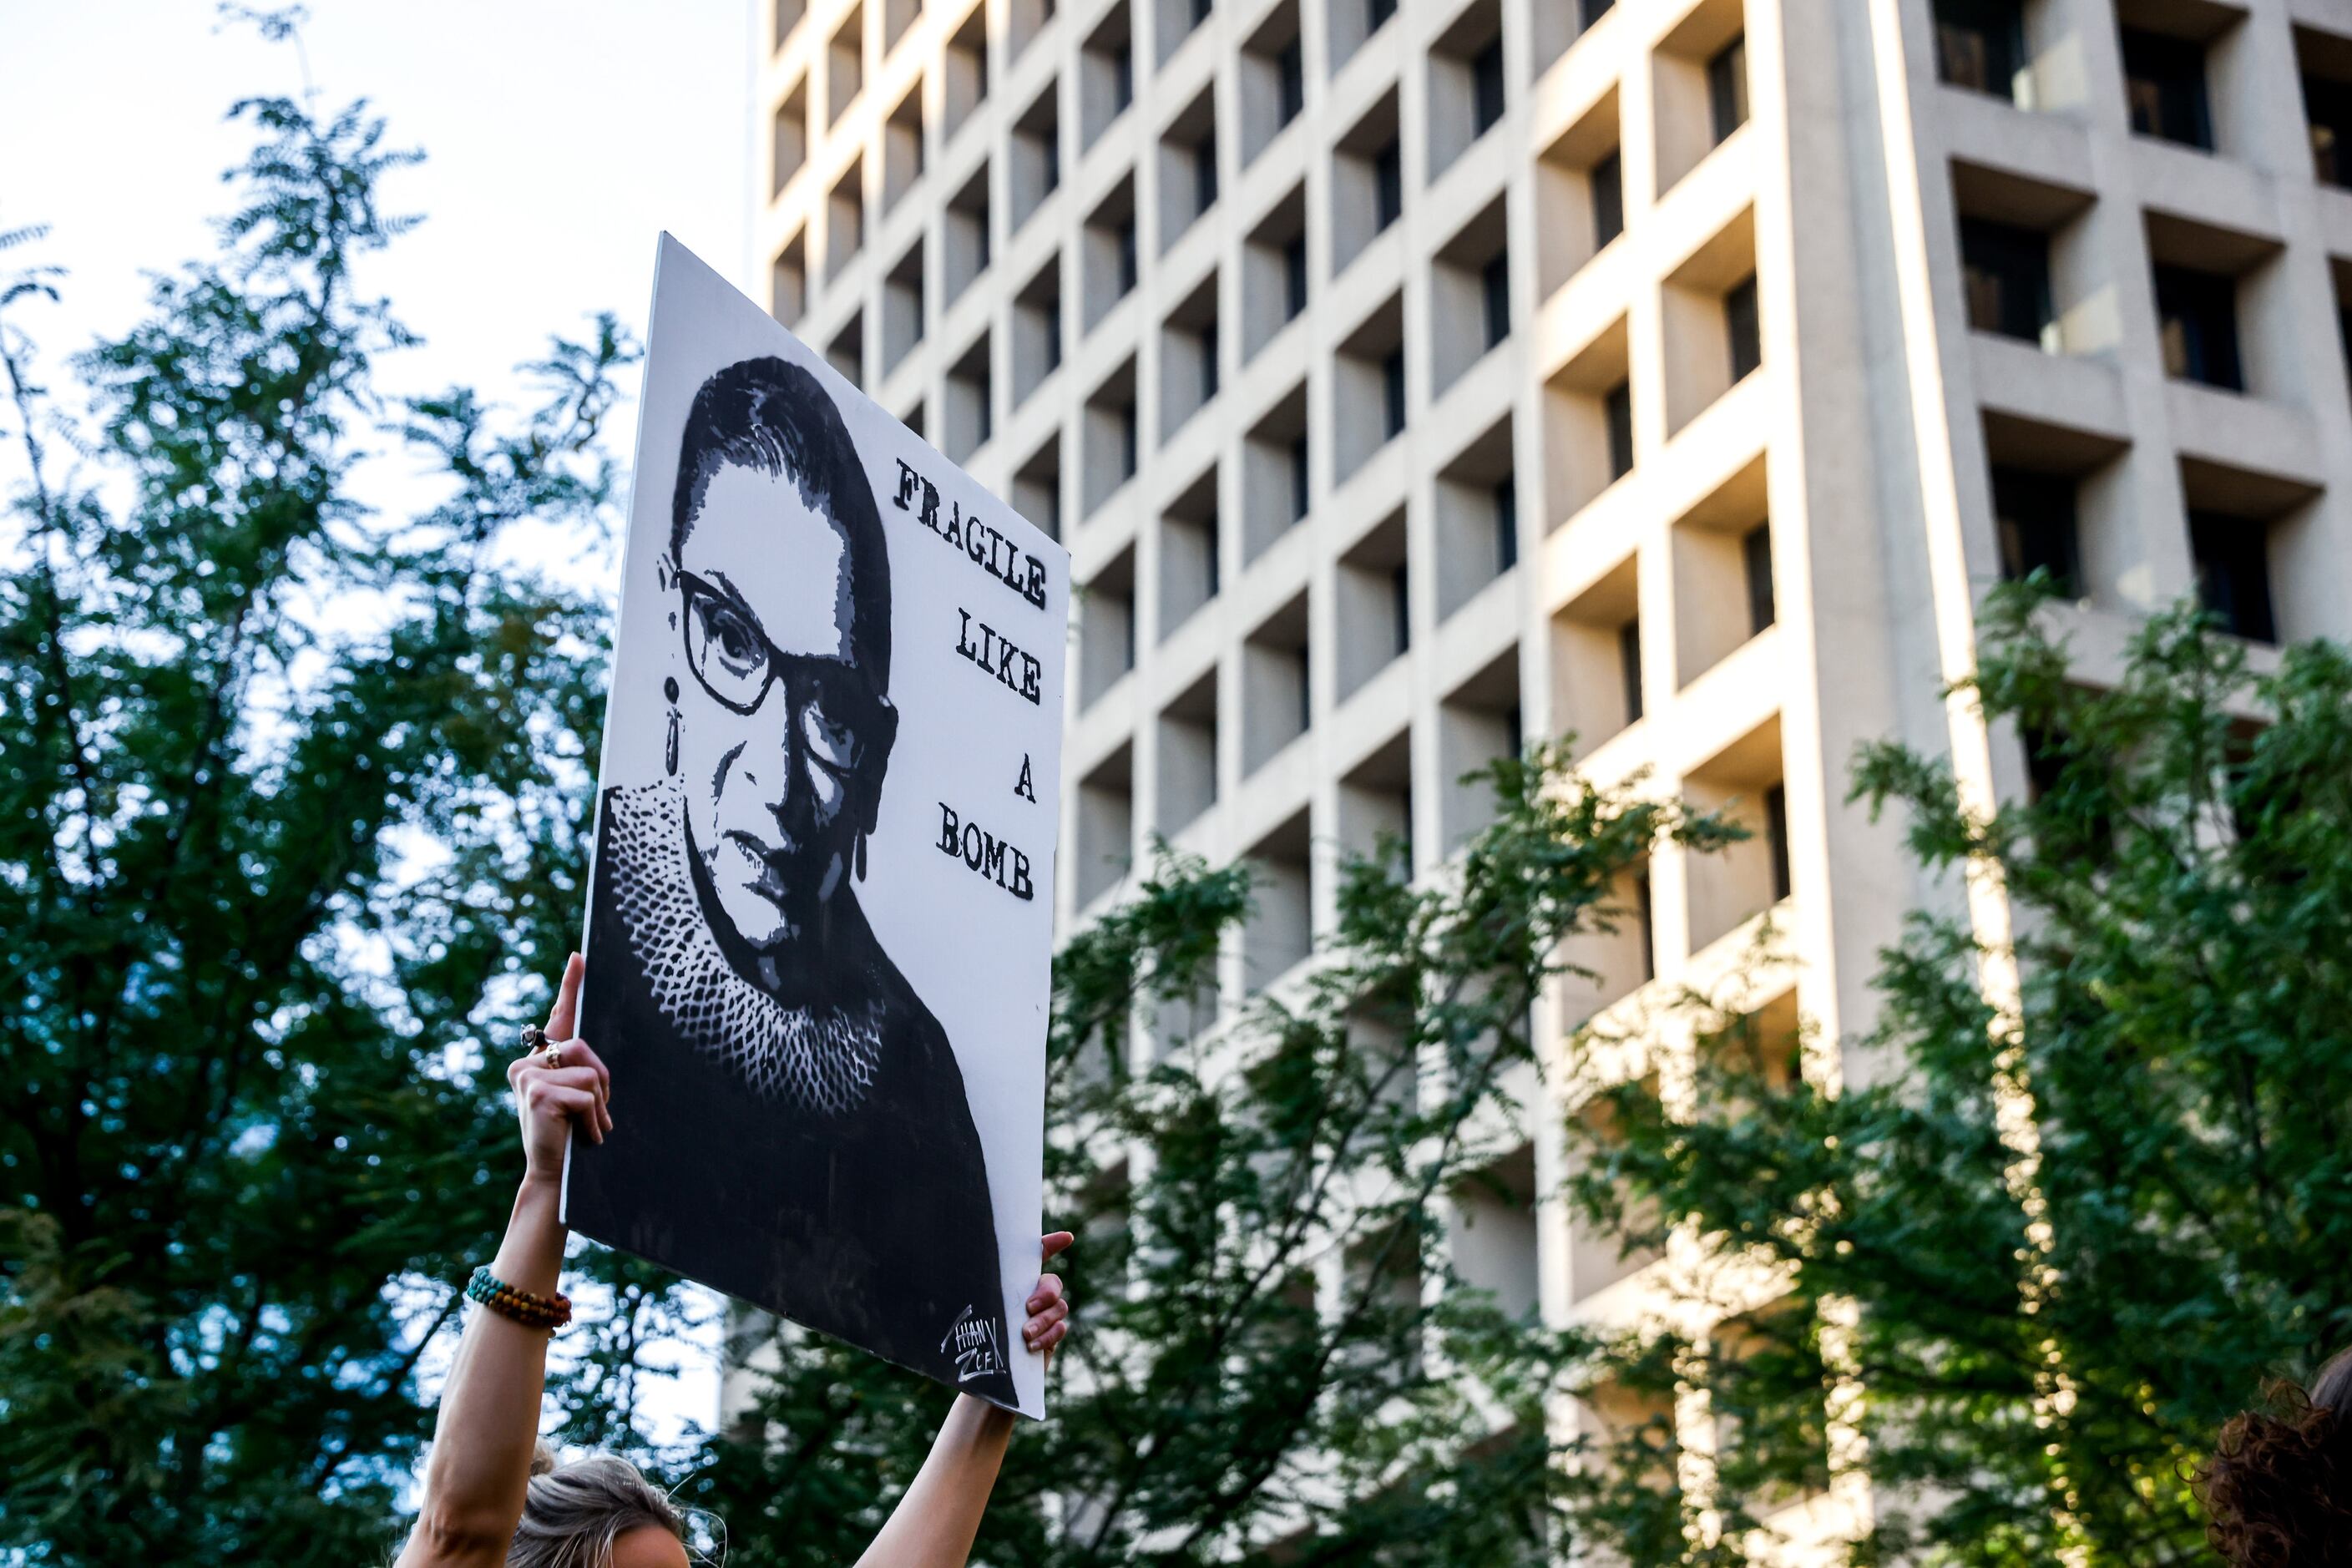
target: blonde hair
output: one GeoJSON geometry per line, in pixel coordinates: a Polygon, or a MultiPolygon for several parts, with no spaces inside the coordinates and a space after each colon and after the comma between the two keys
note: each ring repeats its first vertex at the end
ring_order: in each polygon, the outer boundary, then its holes
{"type": "Polygon", "coordinates": [[[646,1526],[659,1526],[683,1542],[688,1538],[685,1517],[667,1494],[625,1459],[602,1453],[563,1464],[543,1441],[534,1453],[524,1510],[506,1558],[507,1568],[609,1568],[614,1544],[624,1533],[646,1526]]]}

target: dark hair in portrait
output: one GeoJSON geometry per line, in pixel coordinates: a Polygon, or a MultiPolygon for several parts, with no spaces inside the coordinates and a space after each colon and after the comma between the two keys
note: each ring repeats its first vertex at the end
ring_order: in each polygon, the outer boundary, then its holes
{"type": "Polygon", "coordinates": [[[828,394],[811,371],[773,357],[738,362],[707,379],[698,390],[688,413],[671,509],[670,553],[677,561],[714,475],[730,463],[792,479],[810,507],[833,516],[847,541],[853,560],[850,580],[858,661],[882,690],[888,686],[891,647],[887,555],[880,514],[854,446],[828,394]]]}
{"type": "Polygon", "coordinates": [[[867,468],[824,379],[798,363],[767,356],[731,363],[700,383],[683,422],[653,641],[633,637],[623,657],[667,660],[656,782],[609,787],[601,795],[583,1030],[634,1087],[629,1129],[573,1154],[572,1199],[591,1234],[950,1383],[1011,1403],[994,1221],[982,1148],[948,1035],[877,938],[859,900],[899,719],[888,695],[892,644],[889,545],[867,468]]]}

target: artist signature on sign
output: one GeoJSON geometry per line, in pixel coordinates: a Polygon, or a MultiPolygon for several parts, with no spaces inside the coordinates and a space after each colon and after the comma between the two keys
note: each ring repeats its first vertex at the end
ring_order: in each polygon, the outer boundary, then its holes
{"type": "Polygon", "coordinates": [[[940,1343],[941,1352],[951,1354],[958,1369],[958,1382],[967,1382],[978,1377],[1001,1374],[1007,1370],[998,1335],[998,1325],[993,1320],[978,1317],[975,1308],[968,1306],[960,1313],[940,1343]]]}

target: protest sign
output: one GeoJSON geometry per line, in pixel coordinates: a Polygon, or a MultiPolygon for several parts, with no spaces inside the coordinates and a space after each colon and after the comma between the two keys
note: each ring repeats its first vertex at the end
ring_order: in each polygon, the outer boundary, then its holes
{"type": "Polygon", "coordinates": [[[615,1128],[602,1145],[574,1138],[565,1174],[565,1218],[581,1232],[994,1402],[1042,1415],[1042,1364],[1013,1338],[1039,1269],[1044,1085],[1068,581],[1068,553],[944,458],[667,235],[659,247],[598,805],[580,1032],[612,1067],[615,1128]]]}

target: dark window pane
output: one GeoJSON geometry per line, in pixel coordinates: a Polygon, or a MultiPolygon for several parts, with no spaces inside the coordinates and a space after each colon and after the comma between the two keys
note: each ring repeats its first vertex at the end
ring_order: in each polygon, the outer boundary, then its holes
{"type": "Polygon", "coordinates": [[[1120,472],[1123,479],[1131,479],[1137,471],[1139,460],[1138,414],[1136,405],[1130,403],[1119,408],[1119,456],[1120,472]]]}
{"type": "Polygon", "coordinates": [[[1748,530],[1742,539],[1742,556],[1752,636],[1771,626],[1777,621],[1770,527],[1768,521],[1748,530]]]}
{"type": "Polygon", "coordinates": [[[1137,283],[1137,227],[1131,216],[1123,221],[1118,231],[1118,279],[1121,296],[1132,291],[1137,283]]]}
{"type": "Polygon", "coordinates": [[[1374,155],[1376,227],[1383,230],[1402,216],[1402,170],[1400,143],[1392,139],[1374,155]]]}
{"type": "Polygon", "coordinates": [[[1367,31],[1375,31],[1396,15],[1397,0],[1366,0],[1367,31]]]}
{"type": "Polygon", "coordinates": [[[1490,349],[1499,344],[1511,334],[1511,321],[1508,252],[1499,252],[1487,260],[1482,271],[1482,288],[1486,346],[1490,349]]]}
{"type": "Polygon", "coordinates": [[[1968,317],[1972,328],[2036,342],[2053,318],[2047,236],[2040,232],[1986,219],[1963,217],[1959,223],[1968,317]]]}
{"type": "Polygon", "coordinates": [[[1744,36],[1733,41],[1710,60],[1706,68],[1714,141],[1719,144],[1747,121],[1749,111],[1744,36]]]}
{"type": "Polygon", "coordinates": [[[2316,180],[2339,186],[2352,186],[2352,83],[2306,75],[2301,79],[2316,180]]]}
{"type": "Polygon", "coordinates": [[[1216,396],[1220,386],[1220,341],[1217,324],[1213,321],[1202,327],[1202,337],[1201,399],[1204,403],[1216,396]]]}
{"type": "Polygon", "coordinates": [[[1633,440],[1630,383],[1620,383],[1604,399],[1612,482],[1631,471],[1633,466],[1633,440]]]}
{"type": "Polygon", "coordinates": [[[1944,82],[2016,100],[2016,80],[2026,58],[2021,0],[1935,0],[1938,74],[1944,82]]]}
{"type": "Polygon", "coordinates": [[[1622,160],[1618,152],[1612,152],[1592,166],[1590,176],[1592,198],[1596,249],[1606,246],[1622,233],[1624,226],[1622,160]]]}
{"type": "Polygon", "coordinates": [[[1725,313],[1727,331],[1732,380],[1736,383],[1761,365],[1760,328],[1756,279],[1752,276],[1735,287],[1725,296],[1725,313]]]}
{"type": "Polygon", "coordinates": [[[1292,441],[1289,460],[1293,521],[1304,520],[1309,509],[1309,450],[1307,436],[1301,435],[1292,441]]]}
{"type": "Polygon", "coordinates": [[[1217,519],[1213,515],[1205,525],[1206,550],[1205,562],[1205,598],[1214,598],[1221,590],[1221,558],[1218,542],[1219,531],[1217,519]]]}
{"type": "Polygon", "coordinates": [[[1475,126],[1477,132],[1482,133],[1502,119],[1506,107],[1503,45],[1499,36],[1477,52],[1472,62],[1475,126]]]}
{"type": "Polygon", "coordinates": [[[2120,33],[2130,121],[2134,132],[2210,151],[2214,147],[2205,73],[2204,47],[2187,40],[2126,26],[2120,33]]]}
{"type": "Polygon", "coordinates": [[[1302,233],[1287,241],[1284,247],[1286,320],[1294,319],[1306,309],[1307,295],[1307,265],[1306,238],[1302,233]]]}
{"type": "Polygon", "coordinates": [[[1391,604],[1393,615],[1394,651],[1400,655],[1409,650],[1411,643],[1408,567],[1400,562],[1391,571],[1391,604]]]}
{"type": "Polygon", "coordinates": [[[1195,145],[1192,154],[1196,192],[1195,215],[1206,212],[1216,201],[1218,194],[1218,174],[1215,141],[1213,137],[1195,145]]]}
{"type": "Polygon", "coordinates": [[[1645,874],[1634,878],[1634,917],[1640,953],[1641,978],[1644,983],[1656,978],[1653,901],[1651,879],[1645,874]]]}
{"type": "Polygon", "coordinates": [[[1191,11],[1192,24],[1196,26],[1206,21],[1212,11],[1213,0],[1192,0],[1191,11]]]}
{"type": "Polygon", "coordinates": [[[2022,580],[2038,570],[2046,572],[2064,596],[2079,597],[2077,485],[2072,478],[1995,466],[1990,476],[2002,574],[2011,580],[2022,580]]]}
{"type": "Polygon", "coordinates": [[[1597,23],[1600,18],[1613,8],[1614,0],[1580,0],[1579,12],[1581,27],[1589,28],[1597,23]]]}
{"type": "Polygon", "coordinates": [[[1775,903],[1790,896],[1791,887],[1785,789],[1775,784],[1765,790],[1763,802],[1766,817],[1766,837],[1772,872],[1772,896],[1775,903]]]}
{"type": "Polygon", "coordinates": [[[1515,479],[1507,475],[1493,488],[1497,552],[1497,572],[1507,572],[1517,565],[1518,555],[1517,523],[1515,479]]]}
{"type": "Polygon", "coordinates": [[[2160,264],[2153,268],[2163,353],[2168,374],[2235,392],[2244,389],[2236,314],[2236,281],[2227,277],[2160,264]]]}
{"type": "Polygon", "coordinates": [[[1061,163],[1059,154],[1058,128],[1048,131],[1041,139],[1042,164],[1042,188],[1044,193],[1050,194],[1058,188],[1061,177],[1061,163]]]}
{"type": "Polygon", "coordinates": [[[1641,667],[1641,631],[1639,618],[1635,617],[1622,624],[1618,638],[1624,708],[1627,724],[1639,721],[1643,716],[1643,697],[1641,667]]]}
{"type": "Polygon", "coordinates": [[[2210,512],[2192,511],[2189,519],[2200,599],[2229,633],[2255,641],[2275,643],[2277,638],[2267,553],[2267,528],[2258,521],[2210,512]]]}
{"type": "Polygon", "coordinates": [[[1391,438],[1402,432],[1406,420],[1406,390],[1404,353],[1402,347],[1391,351],[1382,362],[1382,380],[1384,437],[1391,438]]]}
{"type": "Polygon", "coordinates": [[[1304,81],[1302,40],[1295,37],[1279,51],[1276,61],[1279,83],[1280,119],[1286,125],[1304,110],[1304,81]]]}
{"type": "Polygon", "coordinates": [[[1132,43],[1124,43],[1118,46],[1115,60],[1114,85],[1114,113],[1122,110],[1131,104],[1133,98],[1132,43]]]}

